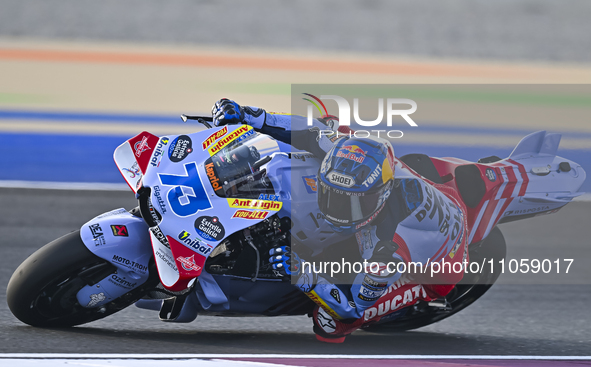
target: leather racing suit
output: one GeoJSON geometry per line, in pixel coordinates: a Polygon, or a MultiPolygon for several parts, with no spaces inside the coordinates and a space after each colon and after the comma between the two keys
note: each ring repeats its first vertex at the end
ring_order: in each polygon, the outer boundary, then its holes
{"type": "MultiPolygon", "coordinates": [[[[296,284],[336,322],[327,321],[327,326],[315,317],[316,326],[324,330],[314,330],[319,334],[347,335],[364,323],[372,322],[421,300],[429,301],[445,296],[463,278],[465,262],[468,261],[466,207],[454,188],[441,184],[436,184],[422,177],[396,158],[394,186],[384,208],[373,221],[354,235],[359,247],[361,261],[366,260],[365,270],[357,274],[353,283],[345,286],[333,284],[332,280],[327,274],[317,274],[313,271],[302,272],[296,284]],[[432,277],[431,270],[439,270],[432,277]],[[377,262],[377,267],[366,266],[377,262]],[[384,272],[387,263],[391,267],[384,272]]],[[[333,128],[319,120],[313,119],[314,126],[310,128],[305,117],[270,113],[254,107],[246,107],[251,113],[245,122],[258,131],[297,148],[308,151],[321,158],[329,151],[338,137],[337,133],[320,135],[318,131],[333,128]]]]}

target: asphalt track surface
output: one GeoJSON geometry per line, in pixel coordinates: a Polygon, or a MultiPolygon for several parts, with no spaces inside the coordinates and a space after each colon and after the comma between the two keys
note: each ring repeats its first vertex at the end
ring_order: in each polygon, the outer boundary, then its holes
{"type": "MultiPolygon", "coordinates": [[[[588,309],[591,299],[591,287],[588,280],[579,285],[496,285],[474,305],[443,322],[411,332],[395,334],[375,334],[357,331],[343,345],[327,345],[316,341],[311,330],[311,321],[307,317],[245,318],[199,317],[191,324],[169,324],[158,321],[156,312],[131,307],[105,319],[71,329],[39,329],[24,325],[11,315],[6,304],[5,290],[9,277],[20,262],[41,246],[59,236],[77,229],[91,217],[114,208],[123,207],[129,209],[135,206],[133,195],[126,192],[17,189],[0,189],[0,200],[3,204],[3,218],[0,226],[0,353],[261,353],[330,354],[481,355],[591,355],[591,332],[588,309]]],[[[588,244],[591,202],[574,202],[557,214],[502,225],[509,249],[508,257],[522,253],[533,243],[543,252],[556,245],[557,230],[563,243],[588,244]]]]}

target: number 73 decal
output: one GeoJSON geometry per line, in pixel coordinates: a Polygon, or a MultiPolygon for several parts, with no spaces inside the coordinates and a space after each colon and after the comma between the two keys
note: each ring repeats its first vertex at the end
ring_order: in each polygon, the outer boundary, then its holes
{"type": "Polygon", "coordinates": [[[167,198],[172,210],[177,216],[186,217],[195,214],[199,211],[210,209],[212,205],[203,186],[195,162],[184,164],[185,175],[162,174],[158,173],[159,179],[162,185],[167,186],[174,186],[167,192],[167,198]]]}

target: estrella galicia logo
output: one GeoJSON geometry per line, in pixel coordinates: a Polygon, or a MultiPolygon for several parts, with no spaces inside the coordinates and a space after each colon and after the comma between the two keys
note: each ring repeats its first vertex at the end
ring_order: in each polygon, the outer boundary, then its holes
{"type": "Polygon", "coordinates": [[[223,226],[217,217],[203,216],[198,218],[197,218],[194,224],[196,230],[199,236],[206,240],[211,241],[218,241],[222,240],[225,236],[225,230],[223,226]]]}
{"type": "Polygon", "coordinates": [[[186,135],[181,135],[174,139],[169,148],[169,157],[172,162],[179,162],[186,158],[188,154],[189,154],[193,151],[192,144],[192,140],[186,135]]]}
{"type": "Polygon", "coordinates": [[[204,188],[198,172],[197,167],[195,162],[184,164],[185,175],[178,175],[158,173],[159,179],[162,185],[169,186],[173,186],[166,195],[170,207],[174,214],[180,217],[186,217],[195,214],[200,211],[211,209],[212,205],[204,188]]]}

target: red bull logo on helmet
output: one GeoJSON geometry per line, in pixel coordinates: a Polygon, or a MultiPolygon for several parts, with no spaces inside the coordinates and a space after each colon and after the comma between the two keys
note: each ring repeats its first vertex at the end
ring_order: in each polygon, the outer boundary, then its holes
{"type": "Polygon", "coordinates": [[[336,155],[337,157],[349,159],[354,161],[358,163],[362,163],[366,156],[367,152],[363,150],[357,145],[347,145],[340,148],[336,155]]]}

